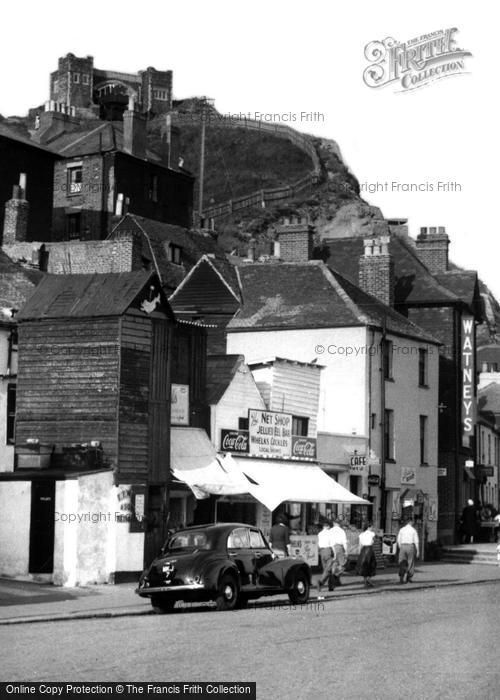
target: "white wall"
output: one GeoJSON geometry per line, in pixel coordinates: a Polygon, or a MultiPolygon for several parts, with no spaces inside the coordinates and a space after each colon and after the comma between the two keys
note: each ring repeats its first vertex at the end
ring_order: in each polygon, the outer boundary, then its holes
{"type": "Polygon", "coordinates": [[[326,366],[321,372],[320,391],[320,404],[317,429],[332,432],[365,435],[367,426],[366,405],[366,340],[367,334],[365,326],[345,328],[294,330],[239,332],[227,332],[227,354],[243,354],[247,362],[251,363],[274,356],[305,362],[310,362],[316,358],[318,364],[326,366]],[[324,347],[324,352],[318,351],[318,346],[324,347]]]}
{"type": "Polygon", "coordinates": [[[238,430],[238,417],[247,417],[249,408],[266,409],[265,404],[248,367],[242,364],[217,405],[211,406],[211,427],[212,443],[220,450],[221,429],[238,430]]]}
{"type": "Polygon", "coordinates": [[[17,481],[13,482],[0,482],[0,576],[27,576],[29,568],[29,546],[31,502],[31,483],[27,481],[17,481]]]}

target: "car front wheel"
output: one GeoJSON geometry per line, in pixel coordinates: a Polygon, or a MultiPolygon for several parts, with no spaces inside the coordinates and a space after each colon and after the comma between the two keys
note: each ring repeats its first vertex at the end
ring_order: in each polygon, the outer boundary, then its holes
{"type": "Polygon", "coordinates": [[[156,614],[164,614],[168,613],[172,611],[175,605],[175,600],[165,596],[153,596],[151,599],[151,603],[153,610],[156,614]]]}
{"type": "Polygon", "coordinates": [[[230,574],[226,574],[221,577],[218,588],[218,593],[215,599],[217,610],[232,610],[236,608],[238,600],[238,586],[235,577],[230,574]]]}
{"type": "Polygon", "coordinates": [[[302,572],[296,573],[296,575],[291,588],[289,589],[288,594],[290,601],[295,604],[302,604],[306,603],[309,597],[309,593],[310,585],[307,576],[302,572]]]}

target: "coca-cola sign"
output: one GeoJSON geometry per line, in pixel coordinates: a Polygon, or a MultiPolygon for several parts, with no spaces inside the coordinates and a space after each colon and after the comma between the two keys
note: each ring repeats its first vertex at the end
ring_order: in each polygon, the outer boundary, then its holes
{"type": "Polygon", "coordinates": [[[248,453],[248,444],[249,446],[248,438],[249,434],[248,431],[238,430],[231,430],[221,429],[221,450],[227,452],[248,453]]]}
{"type": "Polygon", "coordinates": [[[302,437],[292,436],[292,456],[296,458],[305,459],[316,459],[316,438],[302,437]]]}

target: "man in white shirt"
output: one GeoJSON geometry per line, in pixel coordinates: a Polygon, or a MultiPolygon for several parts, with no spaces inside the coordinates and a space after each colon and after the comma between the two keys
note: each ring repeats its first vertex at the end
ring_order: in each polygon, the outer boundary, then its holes
{"type": "Polygon", "coordinates": [[[318,534],[318,547],[323,571],[322,575],[318,581],[318,599],[322,600],[321,591],[321,587],[327,583],[329,586],[329,590],[334,590],[331,586],[331,572],[334,559],[333,558],[333,551],[330,540],[330,532],[331,534],[330,523],[328,520],[324,520],[322,524],[322,529],[318,534]]]}
{"type": "Polygon", "coordinates": [[[333,526],[330,531],[330,542],[334,552],[334,561],[332,571],[333,584],[339,586],[341,585],[340,576],[344,571],[347,558],[347,539],[346,534],[340,525],[338,520],[335,520],[333,526]]]}
{"type": "Polygon", "coordinates": [[[399,531],[397,538],[397,544],[399,551],[399,557],[398,559],[400,584],[411,582],[414,574],[415,558],[419,556],[419,541],[418,534],[412,524],[412,520],[408,520],[404,526],[399,531]]]}

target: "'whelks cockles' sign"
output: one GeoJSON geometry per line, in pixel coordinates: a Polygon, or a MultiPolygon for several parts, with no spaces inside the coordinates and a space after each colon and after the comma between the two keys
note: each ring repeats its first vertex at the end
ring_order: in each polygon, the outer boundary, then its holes
{"type": "Polygon", "coordinates": [[[457,47],[455,39],[457,28],[449,28],[421,35],[404,42],[388,37],[381,41],[373,41],[365,46],[365,57],[371,63],[363,72],[363,80],[369,88],[378,88],[393,83],[399,87],[401,92],[407,92],[427,85],[438,80],[465,72],[465,57],[472,57],[471,53],[457,47]]]}
{"type": "Polygon", "coordinates": [[[475,377],[474,349],[475,335],[475,329],[473,316],[464,316],[462,318],[461,364],[462,374],[462,395],[461,399],[462,405],[462,443],[465,447],[470,445],[470,438],[474,436],[475,416],[475,389],[474,385],[475,377]]]}

